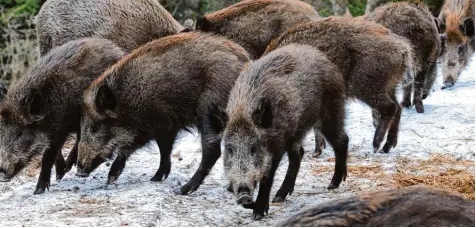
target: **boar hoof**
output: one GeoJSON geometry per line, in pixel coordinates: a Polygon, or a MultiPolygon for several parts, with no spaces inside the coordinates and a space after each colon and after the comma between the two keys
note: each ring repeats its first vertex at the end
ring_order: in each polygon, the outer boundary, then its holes
{"type": "Polygon", "coordinates": [[[115,184],[115,183],[118,178],[118,176],[109,176],[108,178],[107,185],[110,185],[115,184]]]}
{"type": "Polygon", "coordinates": [[[161,166],[158,171],[156,173],[150,180],[151,181],[162,181],[166,179],[167,179],[168,176],[170,172],[170,167],[167,169],[163,170],[161,166]]]}
{"type": "Polygon", "coordinates": [[[401,106],[406,108],[410,108],[411,106],[411,102],[409,100],[405,100],[401,102],[401,106]]]}
{"type": "Polygon", "coordinates": [[[423,105],[417,105],[415,106],[416,108],[417,113],[424,113],[424,110],[423,105]]]}
{"type": "Polygon", "coordinates": [[[66,172],[60,173],[57,172],[56,175],[56,180],[59,181],[64,177],[65,173],[66,172]]]}
{"type": "Polygon", "coordinates": [[[387,142],[386,142],[384,146],[380,152],[381,153],[389,153],[390,149],[394,147],[392,144],[393,143],[387,142]]]}
{"type": "Polygon", "coordinates": [[[268,204],[265,208],[261,208],[257,205],[256,204],[254,211],[253,209],[253,214],[252,216],[253,220],[259,220],[263,219],[263,218],[266,212],[267,215],[268,214],[269,206],[268,204]]]}
{"type": "Polygon", "coordinates": [[[40,180],[37,185],[33,194],[41,194],[45,192],[45,190],[46,188],[49,192],[50,182],[49,180],[44,182],[40,180]]]}
{"type": "Polygon", "coordinates": [[[230,183],[227,188],[227,191],[233,193],[234,191],[233,192],[233,187],[231,183],[230,183]]]}
{"type": "Polygon", "coordinates": [[[330,190],[336,189],[340,186],[333,183],[330,183],[327,188],[329,190],[330,190]]]}
{"type": "Polygon", "coordinates": [[[317,150],[315,151],[310,155],[314,158],[315,158],[319,157],[322,153],[322,151],[321,150],[317,150]]]}
{"type": "Polygon", "coordinates": [[[278,195],[273,199],[272,203],[280,203],[285,201],[285,197],[278,195]]]}

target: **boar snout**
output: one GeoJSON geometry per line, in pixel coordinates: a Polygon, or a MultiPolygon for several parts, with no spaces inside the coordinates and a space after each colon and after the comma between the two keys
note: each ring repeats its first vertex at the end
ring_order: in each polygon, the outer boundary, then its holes
{"type": "Polygon", "coordinates": [[[236,199],[237,204],[244,205],[245,205],[253,203],[253,198],[251,194],[251,190],[247,187],[245,186],[241,186],[238,188],[237,197],[237,201],[236,199]]]}
{"type": "Polygon", "coordinates": [[[77,171],[76,176],[81,177],[88,177],[90,172],[89,170],[89,172],[84,169],[84,167],[81,162],[78,161],[77,166],[77,171]]]}
{"type": "Polygon", "coordinates": [[[444,82],[444,86],[441,88],[444,89],[449,88],[454,86],[454,78],[451,76],[450,76],[446,78],[444,82]]]}

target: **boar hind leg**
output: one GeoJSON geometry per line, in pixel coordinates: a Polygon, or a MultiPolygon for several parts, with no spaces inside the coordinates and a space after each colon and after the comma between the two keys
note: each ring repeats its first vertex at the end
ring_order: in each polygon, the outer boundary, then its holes
{"type": "Polygon", "coordinates": [[[58,155],[58,150],[59,152],[64,144],[66,138],[64,137],[57,139],[53,140],[49,147],[44,153],[42,157],[41,169],[37,184],[35,189],[34,194],[41,194],[45,192],[45,188],[49,190],[51,173],[51,169],[58,155]]]}
{"type": "Polygon", "coordinates": [[[61,148],[58,151],[56,156],[54,166],[55,164],[56,180],[61,180],[64,176],[67,171],[66,170],[66,164],[64,159],[62,155],[61,148]]]}
{"type": "Polygon", "coordinates": [[[326,139],[332,147],[334,151],[335,155],[335,171],[333,176],[331,182],[327,188],[332,189],[338,188],[341,182],[346,179],[347,173],[347,165],[346,167],[348,152],[348,142],[349,140],[344,128],[345,106],[344,101],[328,99],[327,98],[322,108],[323,110],[323,126],[322,130],[324,135],[326,139]]]}
{"type": "Polygon", "coordinates": [[[321,130],[322,123],[318,122],[314,128],[315,140],[315,149],[313,153],[312,152],[312,157],[316,157],[315,158],[319,157],[322,153],[323,149],[327,148],[326,147],[326,142],[321,130]]]}
{"type": "Polygon", "coordinates": [[[409,85],[404,86],[403,97],[403,98],[401,103],[402,107],[410,108],[411,106],[411,91],[412,93],[413,84],[411,83],[407,84],[409,85]]]}
{"type": "Polygon", "coordinates": [[[416,111],[419,113],[423,113],[424,111],[423,103],[422,100],[423,92],[423,88],[425,81],[426,71],[423,71],[419,73],[415,79],[414,86],[414,90],[413,103],[415,106],[416,111]]]}
{"type": "MultiPolygon", "coordinates": [[[[402,109],[401,107],[397,105],[397,110],[390,125],[390,128],[388,132],[387,139],[387,140],[383,148],[383,153],[387,153],[389,152],[391,148],[393,148],[397,145],[399,128],[400,121],[402,109]]],[[[395,92],[393,92],[388,95],[395,101],[393,102],[397,102],[395,94],[395,92]]]]}
{"type": "Polygon", "coordinates": [[[278,190],[274,199],[272,202],[275,203],[284,201],[288,195],[291,195],[294,189],[296,178],[299,171],[301,161],[304,154],[304,148],[300,145],[294,145],[287,148],[289,161],[288,165],[288,169],[284,180],[282,185],[279,190],[278,190]]]}
{"type": "Polygon", "coordinates": [[[161,156],[159,168],[156,173],[150,180],[153,181],[160,181],[165,180],[168,176],[171,170],[171,154],[173,147],[173,146],[177,133],[171,133],[161,137],[156,137],[156,141],[159,147],[161,156]]]}
{"type": "Polygon", "coordinates": [[[395,101],[394,97],[390,96],[388,92],[383,94],[365,94],[366,96],[361,97],[361,100],[368,104],[371,108],[376,110],[380,115],[380,120],[376,129],[374,136],[373,142],[374,152],[377,152],[380,148],[380,146],[389,128],[391,122],[396,113],[399,106],[398,102],[395,101]]]}
{"type": "Polygon", "coordinates": [[[75,143],[68,156],[66,162],[66,172],[68,172],[71,170],[72,166],[76,164],[78,155],[78,149],[80,138],[80,134],[77,134],[77,136],[75,142],[75,143]]]}

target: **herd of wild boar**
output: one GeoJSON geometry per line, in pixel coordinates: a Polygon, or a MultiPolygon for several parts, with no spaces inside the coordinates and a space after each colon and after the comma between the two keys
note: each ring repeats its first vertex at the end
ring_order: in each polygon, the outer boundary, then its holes
{"type": "MultiPolygon", "coordinates": [[[[229,180],[228,191],[234,193],[238,204],[253,210],[253,219],[261,219],[268,211],[274,176],[285,151],[290,161],[284,181],[272,201],[281,202],[292,193],[304,151],[302,144],[305,136],[311,130],[315,131],[316,146],[312,156],[319,157],[327,142],[335,152],[335,171],[327,189],[337,188],[347,177],[348,136],[345,130],[345,104],[348,99],[357,98],[371,107],[375,131],[372,145],[374,150],[387,153],[397,145],[402,108],[414,106],[419,113],[424,112],[423,100],[428,96],[436,77],[436,66],[439,61],[443,70],[444,88],[453,86],[475,48],[474,0],[446,0],[439,17],[433,17],[423,4],[402,2],[385,4],[370,14],[360,17],[335,17],[321,18],[313,7],[298,0],[244,0],[220,11],[198,16],[192,28],[183,27],[155,0],[47,0],[37,16],[37,34],[41,58],[11,89],[0,85],[0,181],[9,181],[37,155],[42,155],[41,171],[34,194],[40,194],[49,188],[51,171],[54,164],[58,180],[76,164],[78,177],[86,177],[106,160],[114,159],[106,183],[113,184],[121,174],[130,154],[154,139],[160,148],[160,164],[151,181],[163,181],[171,171],[171,153],[176,137],[181,130],[196,126],[201,136],[202,160],[193,177],[178,190],[178,194],[189,194],[197,190],[223,152],[225,171],[229,180]],[[67,159],[62,158],[61,150],[69,134],[76,134],[76,142],[67,159]],[[396,95],[397,85],[402,85],[404,90],[403,101],[398,101],[396,95]],[[256,200],[252,197],[258,185],[259,190],[256,200]]],[[[406,188],[335,201],[302,212],[280,225],[337,226],[367,225],[378,226],[474,225],[474,203],[437,190],[421,188],[406,188]]]]}

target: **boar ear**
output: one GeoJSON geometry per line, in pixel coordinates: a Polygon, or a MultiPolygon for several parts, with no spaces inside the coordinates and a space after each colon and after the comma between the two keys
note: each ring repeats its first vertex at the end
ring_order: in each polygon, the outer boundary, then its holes
{"type": "Polygon", "coordinates": [[[4,98],[6,95],[8,91],[6,87],[3,83],[0,82],[0,103],[2,103],[4,98]]]}
{"type": "Polygon", "coordinates": [[[98,113],[114,118],[118,116],[116,114],[115,111],[114,111],[117,105],[117,102],[115,97],[113,93],[109,87],[105,84],[102,84],[98,89],[95,100],[95,105],[97,109],[98,113]]]}
{"type": "Polygon", "coordinates": [[[446,33],[442,33],[444,34],[440,34],[441,47],[440,51],[439,56],[442,56],[444,52],[445,54],[446,50],[446,43],[447,37],[446,33]]]}
{"type": "Polygon", "coordinates": [[[27,96],[24,100],[23,104],[24,104],[28,113],[30,117],[30,122],[35,122],[39,121],[43,119],[45,115],[45,103],[44,98],[42,93],[38,91],[32,91],[29,96],[27,96]]]}
{"type": "Polygon", "coordinates": [[[474,22],[472,18],[466,18],[460,26],[460,30],[462,31],[464,35],[470,37],[470,38],[474,38],[475,37],[475,33],[474,22]]]}
{"type": "Polygon", "coordinates": [[[439,33],[441,34],[445,32],[446,26],[439,18],[435,17],[434,16],[434,21],[438,30],[438,34],[439,33]]]}
{"type": "Polygon", "coordinates": [[[205,31],[209,31],[211,26],[210,23],[204,15],[200,14],[198,16],[197,14],[196,26],[196,30],[205,31]]]}
{"type": "Polygon", "coordinates": [[[252,117],[255,124],[263,128],[267,128],[271,127],[272,123],[273,115],[272,113],[271,102],[269,99],[265,98],[260,101],[257,109],[253,112],[252,117]]]}

